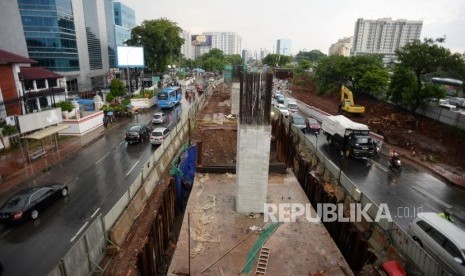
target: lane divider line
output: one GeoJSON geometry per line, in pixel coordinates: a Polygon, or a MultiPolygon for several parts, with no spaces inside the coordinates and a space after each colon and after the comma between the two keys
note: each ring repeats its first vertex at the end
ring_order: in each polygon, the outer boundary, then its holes
{"type": "Polygon", "coordinates": [[[71,243],[75,240],[88,224],[89,222],[87,221],[70,240],[71,243]]]}
{"type": "Polygon", "coordinates": [[[136,167],[139,162],[138,160],[131,168],[128,172],[127,171],[126,177],[128,177],[132,170],[136,167]]]}

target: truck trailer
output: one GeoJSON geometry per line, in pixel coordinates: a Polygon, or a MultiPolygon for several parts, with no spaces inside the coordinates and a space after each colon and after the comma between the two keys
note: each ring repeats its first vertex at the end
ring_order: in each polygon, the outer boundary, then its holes
{"type": "Polygon", "coordinates": [[[330,145],[335,147],[340,150],[345,157],[352,157],[360,159],[364,159],[371,158],[375,156],[376,145],[373,139],[371,138],[369,129],[367,125],[354,122],[343,115],[339,115],[335,116],[326,116],[322,122],[322,129],[326,136],[327,141],[330,145]]]}

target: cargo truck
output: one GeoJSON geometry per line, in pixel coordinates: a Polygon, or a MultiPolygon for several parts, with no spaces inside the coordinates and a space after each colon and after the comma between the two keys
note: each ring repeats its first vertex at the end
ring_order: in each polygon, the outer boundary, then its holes
{"type": "Polygon", "coordinates": [[[370,135],[368,126],[366,125],[354,122],[343,115],[339,115],[335,116],[325,116],[322,122],[322,129],[326,136],[327,141],[330,145],[335,147],[340,150],[345,157],[352,157],[362,159],[367,159],[375,156],[376,145],[370,135]]]}

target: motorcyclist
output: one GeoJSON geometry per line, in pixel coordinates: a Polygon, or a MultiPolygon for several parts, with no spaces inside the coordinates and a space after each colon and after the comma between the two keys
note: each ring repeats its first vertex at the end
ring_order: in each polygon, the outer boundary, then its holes
{"type": "Polygon", "coordinates": [[[399,154],[396,152],[394,152],[392,157],[390,161],[392,166],[398,167],[397,166],[397,161],[400,160],[399,154]]]}

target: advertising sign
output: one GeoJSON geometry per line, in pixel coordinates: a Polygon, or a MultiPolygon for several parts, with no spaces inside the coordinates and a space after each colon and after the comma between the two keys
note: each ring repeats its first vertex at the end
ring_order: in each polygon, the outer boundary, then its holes
{"type": "Polygon", "coordinates": [[[192,35],[191,40],[192,46],[211,46],[212,38],[212,36],[210,35],[192,35]]]}

